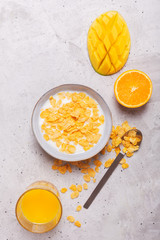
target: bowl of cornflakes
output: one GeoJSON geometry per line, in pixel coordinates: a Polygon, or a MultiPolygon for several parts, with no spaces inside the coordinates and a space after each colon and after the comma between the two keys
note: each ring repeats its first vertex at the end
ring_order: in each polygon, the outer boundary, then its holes
{"type": "Polygon", "coordinates": [[[112,128],[112,118],[110,110],[107,104],[101,96],[95,91],[87,86],[76,84],[65,84],[54,88],[45,93],[37,102],[34,108],[31,121],[33,132],[39,144],[47,153],[55,158],[70,162],[75,161],[85,160],[92,157],[101,151],[105,146],[109,139],[112,128]]]}

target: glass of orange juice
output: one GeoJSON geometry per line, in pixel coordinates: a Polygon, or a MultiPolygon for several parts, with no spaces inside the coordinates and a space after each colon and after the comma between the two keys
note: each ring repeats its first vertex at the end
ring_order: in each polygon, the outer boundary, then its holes
{"type": "Polygon", "coordinates": [[[59,222],[61,218],[62,214],[62,206],[59,198],[59,194],[57,188],[52,184],[48,182],[44,181],[39,181],[30,185],[27,189],[20,197],[17,202],[15,212],[16,210],[16,216],[18,221],[22,227],[31,232],[36,233],[43,233],[49,231],[55,227],[59,222]]]}

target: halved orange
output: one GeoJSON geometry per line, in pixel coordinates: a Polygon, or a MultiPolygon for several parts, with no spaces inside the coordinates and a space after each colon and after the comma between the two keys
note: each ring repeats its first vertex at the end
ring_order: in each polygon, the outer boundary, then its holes
{"type": "Polygon", "coordinates": [[[115,96],[118,102],[122,105],[129,108],[136,108],[142,106],[146,103],[147,103],[151,96],[152,92],[152,83],[150,79],[144,72],[137,70],[128,70],[120,75],[117,79],[114,86],[114,90],[115,96]]]}

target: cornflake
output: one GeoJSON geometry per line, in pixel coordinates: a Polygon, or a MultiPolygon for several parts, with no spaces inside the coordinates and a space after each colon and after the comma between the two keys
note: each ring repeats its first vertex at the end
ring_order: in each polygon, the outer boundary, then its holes
{"type": "Polygon", "coordinates": [[[102,164],[103,163],[99,160],[94,160],[93,162],[95,166],[100,167],[102,164]]]}
{"type": "MultiPolygon", "coordinates": [[[[42,126],[41,124],[41,129],[43,133],[43,136],[46,141],[50,140],[56,143],[56,145],[59,149],[59,151],[64,152],[68,154],[74,154],[76,151],[76,145],[79,144],[86,152],[90,149],[96,144],[97,144],[102,135],[99,132],[99,127],[104,123],[105,119],[103,115],[100,115],[98,105],[96,101],[82,92],[60,92],[57,94],[59,99],[57,100],[51,95],[49,99],[51,106],[50,108],[43,110],[42,108],[40,115],[41,118],[44,119],[42,126]],[[63,99],[67,99],[68,103],[63,103],[63,99]]],[[[105,150],[106,149],[102,150],[102,154],[105,154],[105,150]]]]}
{"type": "Polygon", "coordinates": [[[108,159],[105,163],[104,165],[106,169],[107,168],[111,166],[114,160],[115,159],[108,159]]]}
{"type": "Polygon", "coordinates": [[[67,190],[67,188],[62,188],[61,191],[61,193],[65,193],[67,190]]]}
{"type": "Polygon", "coordinates": [[[108,152],[111,152],[112,150],[112,146],[110,145],[109,144],[106,148],[108,152]]]}
{"type": "Polygon", "coordinates": [[[86,182],[90,182],[90,176],[87,174],[86,173],[83,177],[83,178],[86,182]]]}
{"type": "Polygon", "coordinates": [[[88,175],[93,178],[95,177],[95,172],[92,168],[88,168],[88,175]]]}
{"type": "Polygon", "coordinates": [[[69,222],[73,223],[75,220],[73,216],[68,216],[67,219],[69,222]]]}
{"type": "Polygon", "coordinates": [[[75,221],[74,225],[78,227],[81,227],[81,223],[79,221],[75,221]]]}
{"type": "Polygon", "coordinates": [[[87,183],[84,183],[83,185],[83,189],[86,190],[88,189],[88,187],[87,183]]]}
{"type": "Polygon", "coordinates": [[[122,166],[123,169],[125,169],[129,167],[130,166],[126,163],[123,163],[122,166]]]}
{"type": "Polygon", "coordinates": [[[74,199],[78,197],[79,196],[79,192],[77,191],[73,191],[75,192],[72,192],[70,196],[71,196],[71,199],[74,199]]]}
{"type": "Polygon", "coordinates": [[[79,212],[82,208],[81,204],[80,206],[79,204],[76,209],[77,212],[79,212]]]}
{"type": "Polygon", "coordinates": [[[81,192],[82,190],[82,185],[78,185],[77,188],[78,192],[81,192]]]}
{"type": "Polygon", "coordinates": [[[99,167],[97,166],[96,165],[95,170],[98,174],[99,170],[99,167]]]}
{"type": "Polygon", "coordinates": [[[77,189],[76,185],[72,184],[69,188],[70,190],[74,191],[78,190],[77,189]]]}

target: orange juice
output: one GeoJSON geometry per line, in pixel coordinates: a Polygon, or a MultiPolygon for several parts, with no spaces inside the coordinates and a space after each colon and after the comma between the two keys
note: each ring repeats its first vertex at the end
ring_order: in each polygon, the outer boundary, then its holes
{"type": "Polygon", "coordinates": [[[44,181],[42,182],[37,182],[31,185],[29,190],[28,190],[23,194],[22,194],[17,203],[16,208],[16,215],[19,222],[24,228],[32,232],[39,233],[47,232],[48,231],[52,229],[57,225],[60,220],[62,213],[62,208],[61,203],[58,196],[59,196],[58,192],[54,185],[51,184],[44,181]]]}
{"type": "Polygon", "coordinates": [[[41,189],[34,189],[25,193],[21,200],[21,203],[22,211],[25,217],[30,221],[36,223],[45,223],[49,222],[53,219],[54,219],[57,214],[59,209],[60,209],[60,204],[58,199],[54,194],[49,191],[41,189]]]}

